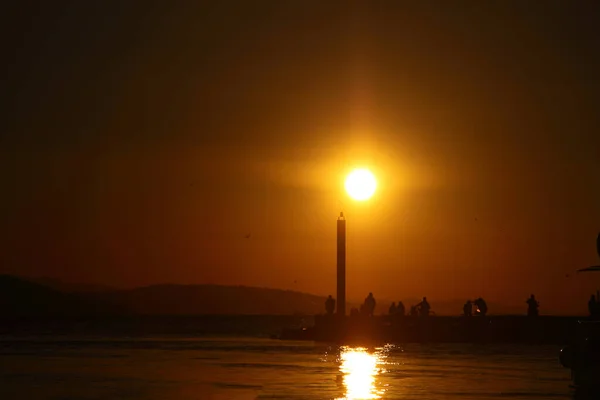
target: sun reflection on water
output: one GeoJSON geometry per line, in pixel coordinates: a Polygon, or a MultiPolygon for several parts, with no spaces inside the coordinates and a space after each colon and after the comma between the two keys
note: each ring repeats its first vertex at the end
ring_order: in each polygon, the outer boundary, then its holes
{"type": "Polygon", "coordinates": [[[383,362],[380,352],[370,352],[364,348],[358,348],[342,347],[340,355],[340,371],[342,372],[344,384],[346,391],[346,396],[338,400],[378,399],[379,399],[385,390],[378,390],[376,386],[376,378],[380,371],[378,365],[383,362]]]}

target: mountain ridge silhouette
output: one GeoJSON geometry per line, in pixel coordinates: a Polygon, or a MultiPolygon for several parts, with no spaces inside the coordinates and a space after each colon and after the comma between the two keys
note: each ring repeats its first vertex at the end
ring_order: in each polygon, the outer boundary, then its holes
{"type": "MultiPolygon", "coordinates": [[[[84,315],[88,314],[149,315],[234,315],[238,314],[251,315],[313,315],[323,313],[326,296],[311,294],[292,290],[238,285],[194,284],[180,284],[168,283],[151,285],[129,289],[117,289],[99,285],[65,283],[52,278],[26,278],[10,275],[0,275],[0,315],[84,315]]],[[[437,300],[429,298],[435,315],[460,315],[465,300],[437,300]]],[[[490,314],[523,314],[526,309],[521,306],[509,306],[488,302],[490,314]]],[[[387,299],[377,299],[376,314],[386,314],[392,301],[387,299]]],[[[411,298],[402,299],[408,313],[410,306],[418,303],[421,299],[411,298]]],[[[352,301],[347,304],[347,313],[354,307],[359,307],[359,301],[352,301]]]]}

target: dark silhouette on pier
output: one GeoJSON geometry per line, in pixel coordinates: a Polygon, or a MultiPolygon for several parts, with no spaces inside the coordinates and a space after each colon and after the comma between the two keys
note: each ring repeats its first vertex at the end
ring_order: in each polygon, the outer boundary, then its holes
{"type": "Polygon", "coordinates": [[[474,304],[477,308],[477,315],[481,316],[485,316],[488,312],[488,308],[486,302],[481,297],[474,300],[474,304]]]}
{"type": "Polygon", "coordinates": [[[531,294],[530,298],[525,302],[528,304],[528,308],[527,315],[530,317],[535,317],[539,315],[539,303],[535,298],[534,294],[531,294]]]}
{"type": "Polygon", "coordinates": [[[370,294],[365,299],[363,306],[364,306],[364,313],[369,316],[373,316],[376,305],[376,301],[372,293],[368,293],[370,294]]]}
{"type": "Polygon", "coordinates": [[[392,302],[392,303],[389,308],[388,313],[390,315],[395,315],[397,312],[397,307],[395,302],[392,302]]]}
{"type": "Polygon", "coordinates": [[[396,307],[396,315],[403,317],[404,316],[406,311],[405,308],[405,307],[402,301],[399,301],[396,307]]]}
{"type": "Polygon", "coordinates": [[[335,310],[335,303],[336,305],[335,299],[333,299],[331,295],[329,295],[325,303],[325,307],[327,315],[333,315],[333,314],[335,310]]]}
{"type": "Polygon", "coordinates": [[[419,316],[425,316],[425,317],[430,315],[431,306],[428,302],[426,297],[423,297],[422,301],[418,304],[415,306],[419,316]]]}
{"type": "Polygon", "coordinates": [[[472,315],[472,304],[470,300],[467,300],[463,307],[463,315],[467,317],[471,317],[472,315]]]}

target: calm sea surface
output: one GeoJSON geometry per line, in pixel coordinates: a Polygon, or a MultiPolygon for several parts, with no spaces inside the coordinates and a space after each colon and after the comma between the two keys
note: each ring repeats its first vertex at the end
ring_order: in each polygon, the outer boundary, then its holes
{"type": "Polygon", "coordinates": [[[256,399],[467,399],[566,399],[571,398],[569,372],[560,366],[557,359],[558,347],[459,345],[426,345],[388,346],[370,348],[330,346],[303,342],[288,342],[265,339],[226,338],[178,339],[153,338],[149,339],[110,339],[36,338],[22,339],[0,338],[0,399],[170,399],[233,399],[237,400],[256,399]]]}

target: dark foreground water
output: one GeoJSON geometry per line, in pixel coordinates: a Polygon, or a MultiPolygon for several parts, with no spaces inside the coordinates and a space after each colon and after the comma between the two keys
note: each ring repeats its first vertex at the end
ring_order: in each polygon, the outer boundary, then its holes
{"type": "Polygon", "coordinates": [[[571,399],[569,371],[560,366],[557,359],[558,347],[496,346],[474,345],[429,345],[387,346],[370,348],[342,347],[264,339],[160,339],[87,339],[59,338],[20,339],[2,338],[0,342],[0,399],[170,399],[246,400],[253,399],[501,399],[571,399]]]}

